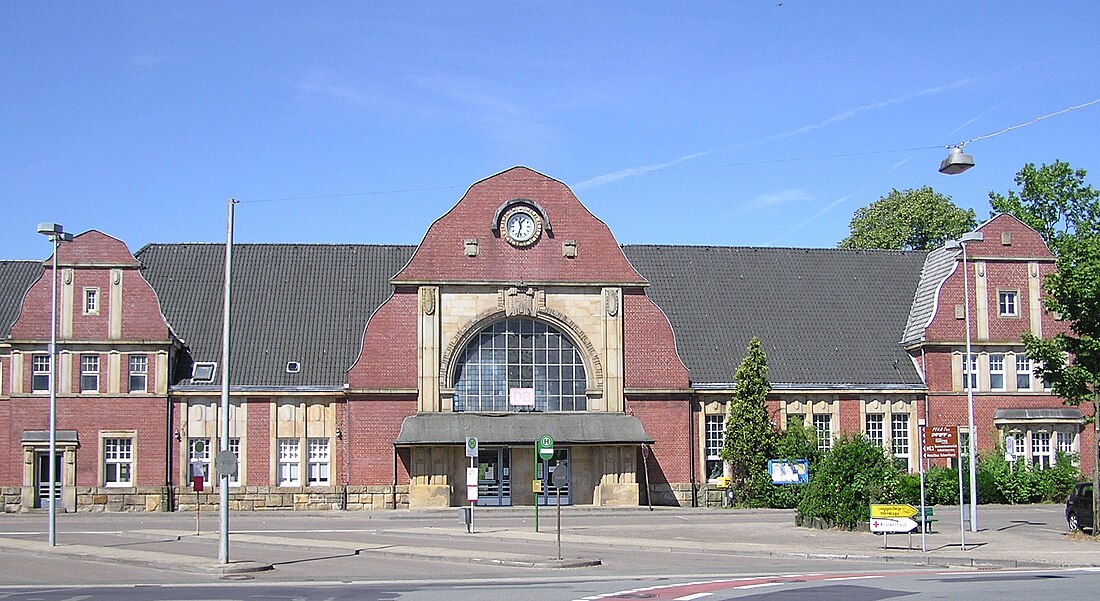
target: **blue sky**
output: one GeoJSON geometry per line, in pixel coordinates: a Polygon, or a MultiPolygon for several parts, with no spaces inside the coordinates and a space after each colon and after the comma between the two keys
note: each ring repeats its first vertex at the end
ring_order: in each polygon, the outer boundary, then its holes
{"type": "Polygon", "coordinates": [[[3,2],[0,10],[0,259],[45,259],[50,245],[34,232],[38,222],[54,221],[77,233],[94,228],[122,239],[135,251],[148,242],[223,242],[226,198],[237,197],[237,242],[418,243],[431,222],[450,208],[473,182],[520,164],[566,182],[622,243],[831,247],[846,235],[852,212],[895,189],[931,186],[987,218],[987,192],[1015,190],[1014,175],[1025,163],[1064,160],[1090,171],[1089,182],[1100,187],[1100,103],[966,145],[978,166],[952,178],[936,172],[944,147],[1100,98],[1100,50],[1095,33],[1100,4],[1092,2],[865,2],[731,1],[718,2],[299,3],[3,2]]]}

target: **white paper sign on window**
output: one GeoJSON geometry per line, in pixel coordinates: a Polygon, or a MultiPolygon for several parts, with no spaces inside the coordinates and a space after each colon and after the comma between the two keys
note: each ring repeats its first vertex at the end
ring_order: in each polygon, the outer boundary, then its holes
{"type": "Polygon", "coordinates": [[[509,403],[513,406],[535,407],[535,392],[534,388],[509,388],[509,403]]]}

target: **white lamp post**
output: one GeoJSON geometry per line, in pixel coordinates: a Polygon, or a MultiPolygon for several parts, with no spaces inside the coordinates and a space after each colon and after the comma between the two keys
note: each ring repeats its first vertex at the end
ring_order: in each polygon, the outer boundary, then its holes
{"type": "Polygon", "coordinates": [[[56,396],[57,354],[56,341],[57,319],[57,253],[60,242],[73,240],[72,235],[63,231],[63,226],[55,223],[40,223],[37,228],[38,233],[46,236],[53,245],[51,277],[52,281],[50,359],[49,392],[49,437],[48,476],[49,480],[48,519],[48,544],[51,548],[56,545],[56,482],[57,478],[56,467],[56,396]]]}
{"type": "Polygon", "coordinates": [[[964,360],[964,384],[967,392],[969,433],[968,440],[970,484],[970,532],[977,532],[977,498],[976,475],[976,438],[973,390],[975,384],[972,372],[972,355],[970,323],[967,254],[966,243],[984,241],[984,234],[980,232],[969,232],[964,234],[957,240],[948,241],[946,248],[961,248],[963,258],[962,263],[964,275],[964,307],[966,338],[966,356],[964,360]]]}

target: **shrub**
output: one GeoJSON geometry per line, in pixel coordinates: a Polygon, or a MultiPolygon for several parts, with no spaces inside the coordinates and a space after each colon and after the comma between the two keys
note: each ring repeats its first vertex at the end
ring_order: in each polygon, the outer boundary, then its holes
{"type": "Polygon", "coordinates": [[[843,434],[836,442],[833,448],[818,462],[817,469],[811,473],[811,480],[804,490],[798,506],[798,519],[802,521],[818,519],[829,525],[852,529],[869,519],[869,506],[874,503],[892,503],[900,499],[901,475],[882,449],[858,435],[843,434]]]}

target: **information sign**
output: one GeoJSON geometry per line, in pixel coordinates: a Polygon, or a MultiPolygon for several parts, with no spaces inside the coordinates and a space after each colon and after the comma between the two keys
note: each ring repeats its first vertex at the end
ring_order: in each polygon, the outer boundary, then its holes
{"type": "Polygon", "coordinates": [[[872,518],[907,518],[915,516],[918,512],[918,508],[905,504],[894,505],[876,504],[872,504],[870,508],[872,518]]]}
{"type": "Polygon", "coordinates": [[[467,437],[465,446],[466,452],[466,457],[473,458],[477,458],[479,455],[479,445],[477,437],[467,437]]]}
{"type": "Polygon", "coordinates": [[[925,459],[954,458],[959,457],[958,444],[958,429],[954,426],[935,426],[924,429],[923,451],[925,459]]]}
{"type": "Polygon", "coordinates": [[[917,526],[917,522],[911,519],[905,518],[872,518],[870,522],[871,531],[879,533],[904,533],[913,531],[917,526]]]}
{"type": "Polygon", "coordinates": [[[540,437],[536,443],[539,458],[543,459],[545,461],[549,461],[554,456],[554,441],[553,437],[547,434],[540,437]]]}

